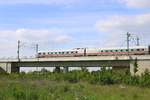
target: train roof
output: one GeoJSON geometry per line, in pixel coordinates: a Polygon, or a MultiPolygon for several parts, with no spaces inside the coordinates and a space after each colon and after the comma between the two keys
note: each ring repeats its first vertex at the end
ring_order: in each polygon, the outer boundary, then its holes
{"type": "MultiPolygon", "coordinates": [[[[95,48],[95,49],[108,50],[123,49],[127,49],[127,47],[112,47],[110,48],[95,48]]],[[[149,48],[146,46],[132,46],[128,48],[130,49],[134,49],[145,48],[149,48]]]]}
{"type": "MultiPolygon", "coordinates": [[[[112,47],[110,48],[87,48],[85,49],[92,50],[98,50],[96,49],[104,50],[108,50],[121,49],[127,49],[127,47],[112,47]]],[[[148,48],[148,46],[132,46],[128,48],[131,49],[135,49],[144,48],[148,48]]],[[[86,48],[84,48],[75,48],[72,50],[82,50],[86,48]]]]}
{"type": "Polygon", "coordinates": [[[40,52],[67,52],[78,51],[76,50],[71,49],[69,50],[53,50],[41,51],[37,51],[40,52]]]}
{"type": "MultiPolygon", "coordinates": [[[[86,48],[74,48],[75,49],[65,50],[55,50],[41,51],[37,51],[40,52],[65,52],[76,51],[85,49],[86,48]]],[[[113,47],[109,48],[87,48],[86,49],[93,50],[112,50],[123,49],[127,49],[127,47],[113,47]]],[[[149,47],[147,46],[132,46],[128,48],[131,49],[137,49],[142,48],[143,50],[143,48],[147,49],[149,47]]]]}

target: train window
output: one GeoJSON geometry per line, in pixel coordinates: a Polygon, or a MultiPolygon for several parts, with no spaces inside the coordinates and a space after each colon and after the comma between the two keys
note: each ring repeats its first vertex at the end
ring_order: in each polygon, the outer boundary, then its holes
{"type": "Polygon", "coordinates": [[[64,52],[61,53],[64,54],[64,52]]]}
{"type": "Polygon", "coordinates": [[[103,52],[103,50],[100,51],[103,52]]]}
{"type": "Polygon", "coordinates": [[[134,49],[131,49],[131,51],[134,51],[134,49]]]}
{"type": "Polygon", "coordinates": [[[45,53],[42,54],[45,55],[45,53]]]}
{"type": "Polygon", "coordinates": [[[118,52],[118,50],[115,50],[115,52],[118,52]]]}
{"type": "Polygon", "coordinates": [[[71,52],[72,55],[74,52],[71,52]]]}
{"type": "Polygon", "coordinates": [[[137,49],[137,51],[140,51],[140,49],[137,49]]]}
{"type": "Polygon", "coordinates": [[[77,51],[74,53],[79,53],[77,51]]]}
{"type": "Polygon", "coordinates": [[[105,52],[108,52],[108,50],[105,50],[105,52]]]}
{"type": "Polygon", "coordinates": [[[41,55],[41,53],[37,53],[40,55],[41,55]]]}
{"type": "Polygon", "coordinates": [[[128,51],[128,49],[125,50],[128,51]]]}
{"type": "Polygon", "coordinates": [[[113,50],[110,50],[110,52],[113,52],[113,50]]]}
{"type": "Polygon", "coordinates": [[[144,49],[141,50],[144,51],[144,49]]]}
{"type": "Polygon", "coordinates": [[[66,52],[66,54],[69,54],[69,52],[66,52]]]}
{"type": "Polygon", "coordinates": [[[57,54],[57,52],[54,53],[57,54]]]}
{"type": "Polygon", "coordinates": [[[123,52],[122,48],[120,51],[123,52]]]}

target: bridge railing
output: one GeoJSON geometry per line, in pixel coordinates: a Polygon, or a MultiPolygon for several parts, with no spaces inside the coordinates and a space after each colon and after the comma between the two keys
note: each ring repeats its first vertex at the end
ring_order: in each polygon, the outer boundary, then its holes
{"type": "MultiPolygon", "coordinates": [[[[82,57],[84,56],[80,57],[52,57],[52,59],[58,59],[56,58],[61,59],[61,58],[66,59],[75,59],[73,60],[80,59],[86,59],[84,60],[89,59],[94,59],[92,60],[96,59],[109,60],[123,60],[121,59],[125,60],[130,59],[130,60],[138,58],[136,59],[150,59],[150,55],[132,55],[134,56],[131,55],[129,56],[90,56],[82,57]]],[[[10,56],[12,57],[0,57],[0,61],[12,61],[10,60],[16,61],[19,59],[16,57],[10,56]]],[[[19,58],[22,59],[26,60],[27,58],[27,60],[34,59],[37,57],[35,56],[23,56],[19,58]]],[[[45,58],[41,58],[39,59],[43,59],[45,58]]],[[[47,59],[46,57],[45,59],[47,59]]]]}
{"type": "MultiPolygon", "coordinates": [[[[13,57],[0,57],[0,60],[4,60],[13,59],[17,59],[19,58],[15,57],[11,56],[13,57]]],[[[22,56],[24,57],[20,57],[20,59],[28,59],[37,58],[34,56],[22,56]]]]}

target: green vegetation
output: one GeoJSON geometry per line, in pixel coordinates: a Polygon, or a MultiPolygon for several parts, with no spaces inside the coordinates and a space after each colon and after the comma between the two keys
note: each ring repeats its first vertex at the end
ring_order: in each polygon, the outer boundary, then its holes
{"type": "Polygon", "coordinates": [[[131,76],[127,71],[125,72],[115,72],[111,70],[106,70],[103,67],[102,71],[98,71],[90,73],[86,70],[80,71],[72,71],[67,73],[63,73],[49,72],[47,70],[43,70],[40,72],[32,72],[27,74],[23,73],[17,74],[18,73],[8,74],[0,74],[0,100],[149,100],[150,94],[150,74],[147,70],[142,76],[131,76]]]}

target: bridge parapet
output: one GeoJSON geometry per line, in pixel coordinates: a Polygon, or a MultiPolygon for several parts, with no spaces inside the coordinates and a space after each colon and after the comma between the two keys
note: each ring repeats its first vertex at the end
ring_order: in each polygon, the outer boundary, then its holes
{"type": "MultiPolygon", "coordinates": [[[[123,60],[129,59],[129,57],[127,56],[118,56],[120,57],[116,56],[88,56],[82,57],[84,56],[80,57],[57,57],[43,58],[20,58],[21,61],[38,61],[36,60],[41,61],[77,61],[80,60],[78,61],[84,60],[82,61],[87,60],[120,60],[118,59],[123,60]]],[[[1,58],[0,61],[1,62],[5,61],[8,62],[6,61],[10,62],[13,61],[11,62],[16,62],[19,60],[16,58],[4,58],[6,59],[1,58]]]]}
{"type": "MultiPolygon", "coordinates": [[[[140,55],[137,55],[133,56],[90,56],[74,57],[58,57],[42,58],[38,58],[32,57],[32,58],[30,57],[20,58],[20,61],[25,62],[31,62],[42,61],[40,62],[45,61],[102,61],[109,60],[107,61],[111,60],[109,61],[118,60],[132,60],[136,59],[141,60],[150,60],[150,55],[142,55],[138,56],[140,55]]],[[[4,58],[6,59],[0,58],[0,62],[18,62],[18,59],[16,58],[4,58]]]]}

